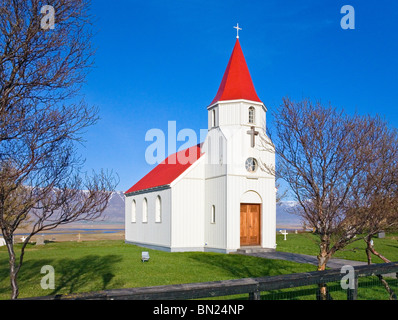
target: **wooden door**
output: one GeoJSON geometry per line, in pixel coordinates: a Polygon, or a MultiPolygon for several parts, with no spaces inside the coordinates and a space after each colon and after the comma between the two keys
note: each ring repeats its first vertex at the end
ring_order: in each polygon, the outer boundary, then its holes
{"type": "Polygon", "coordinates": [[[245,246],[260,245],[260,204],[240,204],[240,240],[241,246],[245,246]]]}

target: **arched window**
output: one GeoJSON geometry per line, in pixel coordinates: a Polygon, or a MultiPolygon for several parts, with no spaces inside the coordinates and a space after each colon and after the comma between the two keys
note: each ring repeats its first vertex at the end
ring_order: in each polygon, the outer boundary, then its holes
{"type": "Polygon", "coordinates": [[[248,120],[249,118],[249,123],[254,124],[255,122],[255,108],[251,106],[250,108],[249,106],[249,115],[248,120]]]}
{"type": "Polygon", "coordinates": [[[212,205],[211,210],[211,223],[214,224],[215,222],[215,207],[216,206],[212,205]]]}
{"type": "Polygon", "coordinates": [[[211,115],[212,113],[211,121],[212,127],[213,129],[216,125],[216,114],[215,109],[213,109],[211,115]]]}
{"type": "Polygon", "coordinates": [[[147,221],[148,223],[148,205],[147,200],[145,197],[143,201],[142,214],[142,222],[146,223],[147,221]]]}
{"type": "Polygon", "coordinates": [[[131,214],[131,222],[134,223],[136,222],[136,201],[134,200],[132,201],[131,214]]]}
{"type": "Polygon", "coordinates": [[[162,208],[162,204],[161,197],[159,196],[157,196],[156,201],[155,218],[155,222],[161,222],[162,208]]]}

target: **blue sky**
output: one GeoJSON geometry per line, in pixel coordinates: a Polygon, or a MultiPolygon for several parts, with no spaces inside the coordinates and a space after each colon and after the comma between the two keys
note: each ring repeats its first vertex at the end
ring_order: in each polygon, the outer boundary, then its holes
{"type": "MultiPolygon", "coordinates": [[[[397,92],[398,88],[398,1],[326,0],[321,1],[273,0],[252,1],[158,0],[137,1],[133,0],[92,0],[92,11],[96,33],[92,44],[97,48],[95,63],[82,90],[87,103],[99,107],[101,120],[84,134],[85,145],[78,150],[86,160],[85,169],[89,171],[104,168],[118,173],[120,180],[117,190],[126,191],[153,167],[145,162],[145,150],[151,143],[144,140],[146,132],[155,127],[167,132],[168,121],[176,121],[177,131],[186,128],[194,129],[199,137],[199,130],[207,127],[207,107],[216,94],[235,42],[236,30],[232,28],[238,23],[243,29],[240,33],[240,42],[258,95],[270,111],[281,103],[284,95],[296,100],[307,98],[329,103],[350,113],[380,115],[386,118],[392,126],[398,128],[397,92]],[[355,8],[355,30],[343,30],[339,24],[343,16],[339,11],[344,4],[355,8]]],[[[272,125],[272,117],[267,117],[268,125],[272,125]]]]}

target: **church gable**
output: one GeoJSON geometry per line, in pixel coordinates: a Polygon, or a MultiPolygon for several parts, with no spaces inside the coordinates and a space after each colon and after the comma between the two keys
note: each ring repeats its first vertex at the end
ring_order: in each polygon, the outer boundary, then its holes
{"type": "Polygon", "coordinates": [[[158,165],[134,185],[128,190],[125,193],[127,196],[132,193],[138,192],[164,186],[168,186],[190,168],[192,164],[196,162],[202,155],[201,151],[200,144],[183,150],[171,155],[158,165]]]}

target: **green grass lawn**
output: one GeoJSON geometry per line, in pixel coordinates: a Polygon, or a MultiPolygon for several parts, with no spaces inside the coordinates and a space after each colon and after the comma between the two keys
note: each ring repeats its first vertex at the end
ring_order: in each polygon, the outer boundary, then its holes
{"type": "MultiPolygon", "coordinates": [[[[239,255],[195,252],[187,253],[170,253],[153,250],[148,250],[119,241],[76,242],[55,243],[49,243],[44,246],[37,247],[32,245],[27,248],[24,263],[19,277],[20,293],[20,298],[46,295],[65,294],[122,288],[137,287],[222,280],[250,277],[258,277],[301,272],[314,271],[314,266],[284,261],[267,260],[261,258],[239,255]],[[43,276],[40,272],[43,265],[52,265],[55,270],[55,290],[41,290],[40,282],[43,276]],[[142,250],[149,251],[151,261],[147,263],[141,263],[141,254],[142,250]]],[[[0,299],[8,299],[10,295],[8,271],[8,254],[4,246],[0,250],[0,299]]]]}
{"type": "MultiPolygon", "coordinates": [[[[319,252],[319,236],[312,233],[288,233],[286,242],[283,235],[278,233],[277,236],[277,251],[305,254],[316,256],[319,252]]],[[[369,300],[381,300],[388,299],[385,289],[381,286],[379,280],[375,277],[366,277],[359,279],[358,299],[369,300]]],[[[386,234],[386,237],[381,239],[374,238],[374,246],[376,250],[387,258],[392,261],[398,261],[398,233],[386,234]]],[[[279,290],[275,293],[268,293],[262,297],[266,299],[271,299],[276,295],[278,299],[313,299],[316,291],[316,286],[311,286],[304,288],[279,290]]],[[[357,240],[342,250],[337,252],[334,256],[336,258],[367,262],[366,250],[366,243],[362,240],[357,240]]],[[[338,300],[341,299],[346,299],[346,292],[342,290],[339,283],[329,283],[328,286],[333,298],[338,300]]],[[[398,293],[398,281],[395,279],[388,279],[388,283],[395,293],[398,293]]],[[[372,263],[384,263],[384,261],[376,256],[372,256],[372,263]]]]}
{"type": "MultiPolygon", "coordinates": [[[[277,251],[279,251],[306,254],[316,256],[319,252],[319,236],[311,233],[297,233],[299,234],[289,233],[285,242],[283,239],[283,235],[277,233],[277,251]]],[[[374,249],[391,261],[398,261],[398,233],[386,234],[386,237],[381,239],[374,238],[374,249]]],[[[348,246],[341,251],[337,251],[334,257],[337,258],[367,262],[367,258],[365,250],[366,248],[366,243],[362,240],[358,240],[348,246]]],[[[372,262],[377,263],[382,263],[385,262],[376,256],[372,256],[372,262]]]]}
{"type": "MultiPolygon", "coordinates": [[[[293,273],[314,271],[316,266],[279,260],[269,260],[261,258],[232,254],[205,253],[201,252],[171,253],[153,250],[148,250],[119,241],[95,241],[91,242],[80,242],[48,243],[44,246],[29,245],[26,251],[24,263],[19,276],[20,298],[48,295],[65,294],[123,288],[212,281],[252,277],[259,277],[293,273]],[[43,276],[40,271],[44,265],[52,265],[55,270],[55,290],[43,290],[39,284],[43,276]],[[149,251],[151,259],[148,263],[141,263],[141,251],[149,251]]],[[[310,234],[288,234],[288,240],[284,241],[282,235],[277,235],[277,250],[315,255],[318,251],[316,235],[310,234]]],[[[8,255],[5,247],[0,247],[0,299],[9,299],[10,293],[8,262],[8,255]]],[[[387,235],[385,239],[375,239],[375,246],[380,252],[393,261],[398,261],[398,246],[397,235],[387,235]]],[[[359,290],[360,297],[365,299],[386,298],[384,290],[377,281],[373,285],[368,284],[375,280],[364,279],[359,281],[368,289],[363,291],[359,290]]],[[[364,241],[360,241],[350,246],[350,248],[359,248],[356,252],[350,251],[339,252],[336,256],[349,259],[366,261],[364,241]]],[[[313,299],[315,287],[284,290],[288,299],[313,299]]],[[[336,296],[344,299],[345,293],[336,291],[336,296]]],[[[264,297],[270,298],[275,293],[265,293],[264,297]]],[[[277,294],[276,299],[283,299],[283,295],[277,294]]],[[[374,258],[375,263],[382,260],[374,258]]]]}

